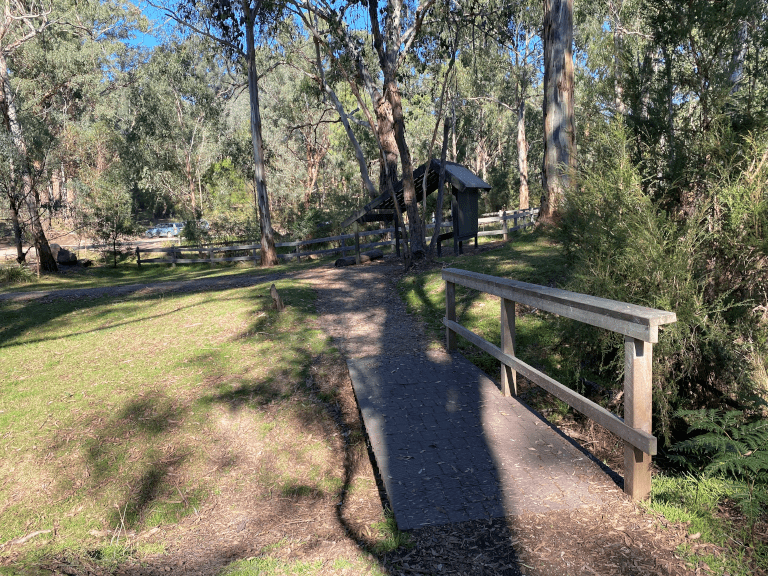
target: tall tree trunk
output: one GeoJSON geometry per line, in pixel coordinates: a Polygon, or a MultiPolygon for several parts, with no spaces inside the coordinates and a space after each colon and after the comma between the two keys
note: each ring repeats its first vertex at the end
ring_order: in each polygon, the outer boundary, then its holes
{"type": "Polygon", "coordinates": [[[525,98],[521,96],[518,106],[517,141],[518,167],[520,180],[519,197],[519,209],[524,210],[529,208],[529,204],[528,161],[528,147],[525,129],[525,98]]]}
{"type": "Polygon", "coordinates": [[[391,105],[395,137],[401,160],[404,200],[409,221],[409,231],[411,246],[411,252],[415,258],[420,254],[424,255],[424,230],[418,210],[418,201],[414,179],[412,161],[405,137],[405,126],[401,98],[396,82],[394,78],[385,84],[385,93],[391,105]]]}
{"type": "Polygon", "coordinates": [[[576,162],[574,106],[574,74],[572,49],[573,39],[573,0],[544,0],[544,98],[543,105],[544,127],[544,157],[542,175],[543,192],[541,211],[541,221],[551,222],[556,216],[562,202],[564,191],[570,186],[576,162]]]}
{"type": "Polygon", "coordinates": [[[9,131],[21,165],[22,200],[26,203],[29,213],[33,243],[37,252],[40,269],[44,271],[54,272],[58,271],[58,267],[47,240],[40,218],[40,202],[38,194],[30,167],[27,147],[23,137],[22,127],[18,120],[13,90],[10,84],[10,76],[4,53],[0,52],[0,82],[3,95],[3,112],[5,116],[4,121],[9,131]]]}
{"type": "Polygon", "coordinates": [[[242,4],[246,20],[246,41],[248,76],[248,84],[251,115],[250,119],[255,171],[254,182],[261,234],[261,264],[265,267],[276,265],[278,260],[275,248],[274,234],[271,223],[268,193],[267,193],[259,101],[258,84],[258,77],[255,62],[254,15],[250,9],[249,0],[243,0],[242,4]]]}
{"type": "Polygon", "coordinates": [[[393,187],[397,182],[398,170],[398,143],[395,136],[395,125],[391,102],[382,96],[375,105],[376,123],[377,136],[381,145],[381,149],[383,157],[380,168],[379,187],[379,191],[386,191],[388,187],[387,179],[388,177],[393,187]]]}
{"type": "Polygon", "coordinates": [[[617,115],[623,118],[626,114],[626,105],[624,95],[624,86],[622,56],[624,45],[624,31],[621,20],[621,14],[624,0],[611,0],[609,3],[609,9],[612,21],[614,53],[614,104],[617,115]]]}

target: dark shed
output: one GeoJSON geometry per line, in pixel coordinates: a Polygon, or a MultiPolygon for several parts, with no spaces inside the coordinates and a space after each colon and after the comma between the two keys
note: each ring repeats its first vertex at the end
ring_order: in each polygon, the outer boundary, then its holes
{"type": "MultiPolygon", "coordinates": [[[[478,200],[480,190],[490,190],[491,186],[462,165],[446,161],[446,183],[450,184],[452,192],[452,218],[455,232],[440,236],[442,240],[454,236],[454,244],[478,236],[478,200]]],[[[386,191],[354,213],[341,224],[343,229],[356,222],[387,221],[394,221],[394,205],[390,192],[386,191]]],[[[427,196],[437,190],[439,177],[440,164],[439,160],[433,159],[428,163],[419,166],[414,172],[417,193],[420,199],[423,193],[422,185],[424,172],[428,168],[427,181],[427,196]]],[[[402,214],[405,210],[403,183],[401,179],[394,187],[398,208],[402,214]]]]}

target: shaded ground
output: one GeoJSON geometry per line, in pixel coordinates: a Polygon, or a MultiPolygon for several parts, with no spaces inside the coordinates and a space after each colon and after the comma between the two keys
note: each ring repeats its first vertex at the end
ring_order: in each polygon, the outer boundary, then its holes
{"type": "MultiPolygon", "coordinates": [[[[222,406],[218,432],[226,437],[213,455],[219,463],[219,493],[212,495],[196,513],[174,526],[161,526],[141,534],[119,533],[94,535],[165,545],[165,553],[148,557],[141,565],[127,561],[112,570],[97,566],[97,558],[60,556],[41,565],[41,574],[122,574],[130,576],[168,574],[215,574],[234,560],[268,555],[285,561],[310,560],[321,562],[320,574],[359,574],[379,570],[389,574],[527,574],[532,575],[577,574],[694,574],[674,552],[681,543],[697,544],[687,538],[685,526],[668,524],[662,519],[645,513],[625,499],[609,508],[596,507],[462,523],[411,531],[411,545],[385,554],[373,550],[380,538],[373,524],[383,519],[383,500],[367,448],[344,357],[319,357],[314,360],[308,384],[318,406],[334,416],[335,428],[316,432],[333,437],[338,461],[333,464],[344,469],[344,499],[299,490],[267,499],[256,497],[263,492],[258,473],[257,432],[235,411],[222,406]],[[334,561],[341,557],[357,560],[353,566],[337,566],[334,561]]],[[[398,262],[389,261],[345,269],[324,268],[295,274],[317,288],[320,327],[334,338],[345,357],[425,352],[430,344],[419,322],[406,314],[394,285],[402,270],[398,262]]],[[[14,566],[14,544],[0,549],[0,565],[14,566]]],[[[576,433],[588,438],[589,431],[581,427],[576,433]]],[[[263,277],[253,281],[270,282],[263,277]]]]}

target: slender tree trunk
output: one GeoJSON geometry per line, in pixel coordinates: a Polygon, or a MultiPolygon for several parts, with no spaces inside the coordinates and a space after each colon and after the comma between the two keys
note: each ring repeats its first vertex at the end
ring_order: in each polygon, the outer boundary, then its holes
{"type": "Polygon", "coordinates": [[[10,83],[10,76],[4,54],[0,51],[0,88],[3,92],[3,109],[5,124],[8,128],[14,146],[21,164],[22,201],[26,203],[29,213],[33,243],[37,251],[40,269],[49,272],[58,272],[58,267],[47,240],[40,218],[40,200],[29,164],[27,147],[23,137],[22,128],[18,120],[14,96],[10,83]]]}
{"type": "Polygon", "coordinates": [[[428,250],[428,258],[432,258],[436,246],[439,242],[439,237],[442,225],[442,207],[444,194],[445,176],[445,170],[449,132],[449,125],[447,119],[444,120],[443,141],[441,151],[441,159],[438,183],[437,200],[435,214],[435,226],[428,250]]]}
{"type": "Polygon", "coordinates": [[[259,102],[258,79],[255,62],[254,15],[251,11],[248,0],[243,0],[243,7],[246,20],[246,41],[249,95],[251,116],[251,131],[253,147],[255,173],[254,178],[254,184],[261,234],[261,264],[265,267],[276,265],[278,260],[275,248],[274,233],[272,229],[268,194],[267,192],[259,102]]]}
{"type": "Polygon", "coordinates": [[[519,209],[524,210],[529,208],[529,185],[528,181],[529,177],[528,172],[528,147],[525,129],[525,98],[521,96],[518,106],[517,141],[518,167],[520,180],[519,197],[519,209]]]}
{"type": "Polygon", "coordinates": [[[541,221],[550,222],[555,218],[563,199],[564,192],[570,185],[576,163],[574,106],[574,74],[572,48],[573,40],[573,0],[544,0],[544,99],[543,106],[544,128],[544,158],[542,175],[543,191],[541,214],[541,221]]]}
{"type": "Polygon", "coordinates": [[[624,93],[623,64],[621,60],[624,47],[624,31],[622,27],[621,14],[624,0],[611,0],[609,3],[609,10],[611,14],[613,33],[614,55],[614,104],[617,115],[622,117],[626,115],[626,107],[624,93]]]}
{"type": "Polygon", "coordinates": [[[397,183],[398,169],[398,143],[395,136],[395,123],[393,117],[392,105],[386,98],[381,97],[375,105],[376,123],[377,135],[380,143],[383,156],[380,167],[379,188],[382,192],[388,189],[387,177],[393,186],[397,183]]]}
{"type": "Polygon", "coordinates": [[[418,211],[418,201],[413,173],[413,168],[409,149],[405,137],[405,126],[400,93],[395,80],[391,79],[385,86],[385,93],[391,105],[395,136],[401,160],[404,200],[409,221],[409,232],[411,244],[411,253],[417,258],[419,253],[424,254],[424,231],[418,211]]]}

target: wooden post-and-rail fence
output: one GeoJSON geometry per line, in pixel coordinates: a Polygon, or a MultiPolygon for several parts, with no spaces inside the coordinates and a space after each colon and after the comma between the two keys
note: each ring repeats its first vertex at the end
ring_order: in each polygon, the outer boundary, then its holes
{"type": "Polygon", "coordinates": [[[651,434],[652,402],[652,345],[658,342],[658,326],[676,322],[675,313],[502,278],[456,269],[446,269],[441,274],[446,283],[446,315],[443,322],[446,327],[446,347],[450,351],[455,349],[457,334],[501,361],[501,385],[503,394],[509,396],[512,389],[517,394],[516,377],[519,373],[624,440],[625,446],[625,464],[624,491],[634,499],[648,499],[651,488],[650,462],[657,449],[657,439],[651,434]],[[515,354],[515,306],[516,302],[625,335],[624,419],[615,415],[517,358],[515,354]],[[455,288],[457,284],[501,298],[501,348],[495,346],[456,322],[455,288]]]}
{"type": "MultiPolygon", "coordinates": [[[[224,263],[228,262],[247,261],[260,262],[260,244],[229,246],[179,246],[155,248],[145,248],[137,247],[135,252],[138,265],[163,263],[172,264],[224,263]],[[162,256],[148,258],[146,254],[162,254],[162,256]],[[240,255],[230,255],[238,251],[240,255]]],[[[338,254],[345,257],[349,251],[358,255],[360,251],[395,244],[395,239],[376,241],[363,244],[359,241],[367,237],[395,233],[395,228],[364,231],[337,236],[298,241],[276,243],[276,248],[290,248],[294,250],[289,253],[278,253],[278,259],[298,259],[305,257],[338,254]],[[315,250],[304,250],[312,244],[325,244],[338,241],[338,247],[315,250]]],[[[502,228],[478,231],[478,236],[501,236],[506,241],[510,232],[532,226],[539,211],[538,207],[521,211],[503,212],[498,216],[479,218],[479,224],[483,226],[500,222],[502,228]],[[508,221],[513,221],[513,227],[509,226],[508,221]]],[[[450,221],[442,224],[441,230],[453,228],[450,221]]],[[[434,224],[428,224],[427,229],[434,229],[434,224]]]]}

